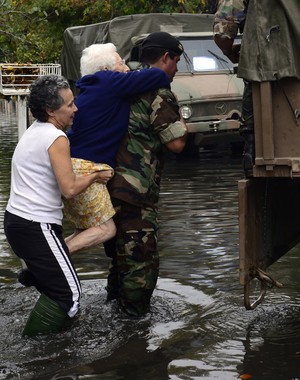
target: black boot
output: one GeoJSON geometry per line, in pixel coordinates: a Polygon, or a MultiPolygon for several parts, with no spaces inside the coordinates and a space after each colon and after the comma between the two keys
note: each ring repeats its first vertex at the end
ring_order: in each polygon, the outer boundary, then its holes
{"type": "Polygon", "coordinates": [[[42,293],[42,291],[37,281],[32,273],[28,268],[24,268],[17,273],[17,278],[20,283],[24,286],[28,287],[33,286],[41,293],[42,293]]]}
{"type": "Polygon", "coordinates": [[[20,270],[17,274],[18,281],[24,286],[28,287],[37,285],[36,284],[36,282],[35,278],[28,268],[27,268],[20,270]]]}
{"type": "Polygon", "coordinates": [[[250,126],[241,126],[240,130],[240,134],[244,139],[245,145],[244,143],[243,160],[243,168],[245,172],[253,171],[253,167],[255,163],[255,145],[254,130],[253,126],[249,127],[250,126]]]}

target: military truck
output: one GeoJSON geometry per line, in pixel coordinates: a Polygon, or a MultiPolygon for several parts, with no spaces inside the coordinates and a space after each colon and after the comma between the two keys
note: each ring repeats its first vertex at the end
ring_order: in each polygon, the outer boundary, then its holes
{"type": "Polygon", "coordinates": [[[246,80],[251,82],[253,106],[255,147],[255,160],[252,173],[247,173],[246,178],[238,181],[239,204],[240,270],[240,282],[244,287],[244,304],[247,310],[254,309],[262,302],[268,289],[283,286],[280,282],[272,278],[267,269],[300,242],[300,226],[299,222],[300,206],[300,55],[300,30],[298,22],[300,15],[299,0],[266,0],[262,2],[250,0],[243,35],[243,39],[240,54],[238,73],[246,80]],[[257,281],[260,285],[259,293],[256,286],[257,281]]]}
{"type": "Polygon", "coordinates": [[[130,61],[136,60],[136,48],[144,37],[155,31],[166,31],[175,36],[182,42],[186,53],[181,59],[178,65],[178,71],[172,83],[172,89],[178,97],[181,113],[187,124],[189,132],[189,138],[186,151],[197,154],[200,147],[222,143],[236,145],[241,141],[238,131],[243,89],[243,81],[236,76],[234,66],[215,44],[213,38],[212,29],[213,15],[193,14],[183,14],[141,14],[118,17],[109,21],[85,26],[78,26],[67,28],[63,34],[64,42],[61,58],[62,74],[74,85],[76,80],[80,78],[80,60],[82,49],[94,43],[104,43],[111,42],[115,44],[119,53],[131,68],[130,61]]]}

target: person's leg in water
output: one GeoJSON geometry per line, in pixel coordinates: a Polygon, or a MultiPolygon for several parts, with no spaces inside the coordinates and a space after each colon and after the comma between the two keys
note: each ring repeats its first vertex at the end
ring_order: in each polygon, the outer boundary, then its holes
{"type": "Polygon", "coordinates": [[[35,316],[34,320],[30,317],[24,331],[24,335],[35,335],[39,333],[55,332],[61,330],[69,319],[74,317],[79,309],[79,302],[81,294],[81,285],[75,269],[70,259],[67,247],[62,236],[62,227],[56,224],[32,222],[6,212],[5,217],[5,232],[7,239],[16,255],[26,263],[26,270],[30,272],[35,283],[33,284],[43,296],[37,303],[33,310],[37,307],[44,306],[35,316]],[[39,320],[47,320],[45,326],[41,323],[35,323],[39,320]]]}
{"type": "Polygon", "coordinates": [[[83,230],[79,229],[75,229],[73,234],[65,238],[65,241],[68,247],[70,255],[82,250],[98,245],[107,241],[111,239],[115,236],[116,232],[116,227],[114,222],[112,218],[100,225],[83,230]]]}
{"type": "MultiPolygon", "coordinates": [[[[157,282],[159,267],[159,257],[157,249],[157,211],[151,208],[142,208],[131,205],[125,202],[121,202],[117,211],[119,222],[116,222],[117,232],[114,248],[110,247],[110,253],[117,256],[113,258],[114,270],[116,270],[118,282],[118,301],[124,311],[128,314],[134,316],[141,316],[149,310],[150,301],[157,282]]],[[[108,279],[112,279],[114,273],[112,270],[108,279]]],[[[109,251],[106,243],[106,251],[109,251]]]]}
{"type": "Polygon", "coordinates": [[[243,168],[246,174],[252,171],[253,167],[255,163],[255,148],[254,125],[253,103],[252,96],[252,83],[248,81],[244,81],[245,86],[244,89],[242,104],[242,113],[240,131],[240,135],[243,137],[244,141],[243,164],[243,168]]]}

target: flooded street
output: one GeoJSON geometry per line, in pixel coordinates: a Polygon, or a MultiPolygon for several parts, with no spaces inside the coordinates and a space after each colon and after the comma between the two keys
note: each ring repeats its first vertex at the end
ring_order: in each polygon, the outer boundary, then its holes
{"type": "MultiPolygon", "coordinates": [[[[300,379],[300,246],[295,247],[267,270],[273,277],[284,284],[284,288],[268,290],[264,303],[253,311],[246,311],[243,302],[243,289],[239,282],[238,211],[237,181],[243,177],[240,157],[231,157],[227,151],[211,152],[202,152],[198,159],[168,159],[161,188],[159,248],[160,252],[160,278],[152,300],[150,313],[140,319],[132,319],[121,312],[115,302],[106,303],[106,278],[109,261],[105,256],[102,247],[74,255],[74,263],[83,285],[82,314],[68,332],[33,338],[21,338],[21,333],[31,310],[39,296],[36,290],[22,287],[16,280],[16,273],[20,268],[20,263],[8,246],[3,230],[3,216],[9,193],[10,171],[10,159],[17,141],[17,120],[13,103],[0,103],[0,338],[0,379],[41,380],[73,379],[114,380],[163,380],[218,379],[223,380],[244,379],[285,380],[300,379]]],[[[66,236],[70,231],[70,226],[65,224],[66,236]]]]}

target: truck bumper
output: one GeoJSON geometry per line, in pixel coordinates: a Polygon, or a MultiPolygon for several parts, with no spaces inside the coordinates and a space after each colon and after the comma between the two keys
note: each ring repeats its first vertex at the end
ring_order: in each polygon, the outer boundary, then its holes
{"type": "Polygon", "coordinates": [[[189,133],[199,133],[208,134],[221,132],[228,131],[236,131],[238,130],[240,126],[240,122],[237,120],[231,119],[226,120],[216,121],[202,122],[190,123],[186,123],[187,127],[189,133]]]}

